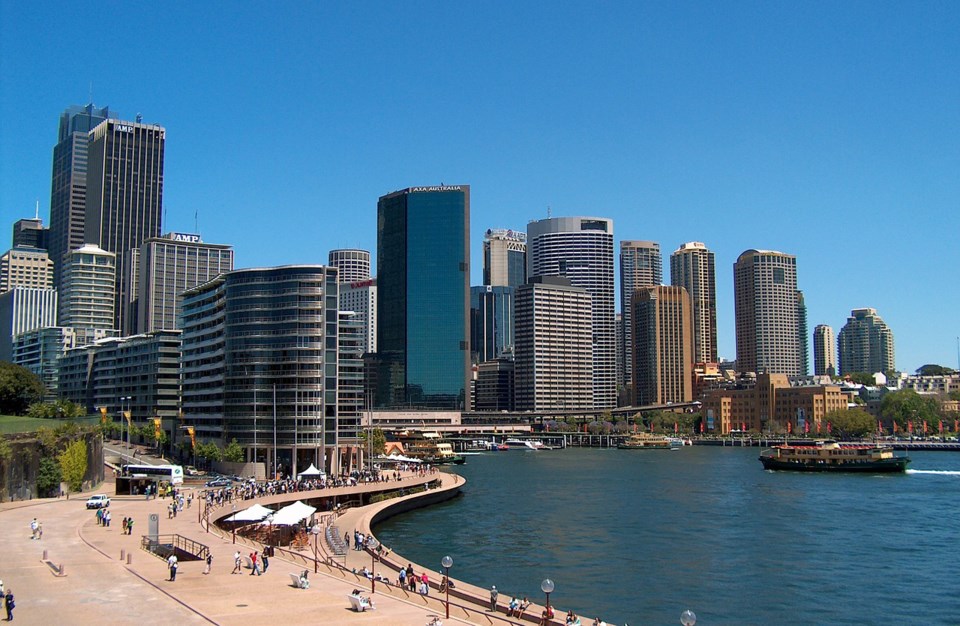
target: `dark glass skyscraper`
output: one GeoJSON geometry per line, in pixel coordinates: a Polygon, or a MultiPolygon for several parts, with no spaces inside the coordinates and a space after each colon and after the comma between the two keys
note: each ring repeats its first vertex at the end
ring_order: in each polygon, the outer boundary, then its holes
{"type": "Polygon", "coordinates": [[[469,363],[469,185],[413,187],[382,196],[378,203],[377,283],[379,292],[378,309],[378,351],[380,364],[375,403],[378,408],[424,408],[456,410],[464,408],[470,372],[469,363]]]}
{"type": "Polygon", "coordinates": [[[109,107],[99,109],[88,103],[86,107],[72,106],[65,110],[60,117],[58,141],[54,148],[53,155],[50,214],[50,228],[47,245],[50,257],[54,262],[54,286],[60,289],[64,255],[83,246],[86,242],[84,238],[84,228],[87,176],[87,156],[89,140],[88,132],[110,117],[109,107]]]}
{"type": "Polygon", "coordinates": [[[475,361],[480,363],[500,358],[506,352],[512,354],[514,342],[514,303],[515,289],[510,286],[471,286],[471,305],[470,342],[475,361]]]}

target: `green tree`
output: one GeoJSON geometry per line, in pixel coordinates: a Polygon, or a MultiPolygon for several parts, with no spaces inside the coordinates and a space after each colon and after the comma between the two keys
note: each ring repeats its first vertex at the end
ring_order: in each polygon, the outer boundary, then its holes
{"type": "Polygon", "coordinates": [[[223,451],[223,460],[230,462],[242,462],[244,458],[244,451],[235,438],[226,446],[226,447],[223,451]]]}
{"type": "Polygon", "coordinates": [[[40,458],[37,480],[37,486],[39,497],[49,497],[58,493],[62,479],[62,470],[60,464],[54,457],[44,456],[40,458]]]}
{"type": "Polygon", "coordinates": [[[907,424],[910,420],[914,423],[914,427],[922,432],[922,424],[925,423],[936,430],[940,418],[939,413],[939,404],[936,399],[922,396],[912,389],[904,389],[886,394],[881,401],[880,414],[885,420],[892,421],[903,431],[908,431],[907,424]]]}
{"type": "Polygon", "coordinates": [[[26,413],[28,407],[42,398],[45,392],[44,385],[37,376],[25,368],[0,360],[0,414],[13,415],[22,415],[26,413]]]}
{"type": "Polygon", "coordinates": [[[81,491],[83,479],[87,469],[87,447],[84,439],[77,439],[67,446],[65,450],[58,456],[58,460],[63,478],[68,484],[71,490],[76,491],[81,491]]]}
{"type": "Polygon", "coordinates": [[[875,386],[876,382],[873,373],[863,372],[854,372],[850,373],[844,374],[843,379],[848,380],[853,383],[868,386],[875,386]]]}
{"type": "Polygon", "coordinates": [[[876,430],[876,421],[874,417],[862,409],[854,408],[843,410],[836,410],[828,412],[823,419],[831,424],[833,435],[839,439],[857,439],[865,437],[876,430]]]}
{"type": "Polygon", "coordinates": [[[368,437],[373,455],[381,455],[385,453],[386,445],[386,437],[384,431],[381,429],[377,428],[369,431],[362,431],[360,434],[360,439],[362,440],[364,449],[367,450],[368,437]]]}
{"type": "Polygon", "coordinates": [[[948,397],[951,400],[956,401],[960,401],[960,390],[954,390],[949,392],[948,397]]]}
{"type": "Polygon", "coordinates": [[[222,452],[219,446],[212,442],[197,442],[195,452],[196,456],[209,462],[217,461],[221,461],[223,457],[222,452]]]}
{"type": "Polygon", "coordinates": [[[916,372],[918,375],[925,376],[948,375],[956,373],[956,371],[950,368],[944,366],[933,364],[926,364],[917,369],[916,372]]]}

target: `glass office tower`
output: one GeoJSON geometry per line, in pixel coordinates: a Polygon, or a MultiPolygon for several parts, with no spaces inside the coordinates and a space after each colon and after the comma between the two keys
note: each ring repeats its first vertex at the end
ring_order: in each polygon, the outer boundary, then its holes
{"type": "Polygon", "coordinates": [[[381,197],[378,203],[377,283],[378,287],[378,352],[380,364],[375,403],[378,408],[424,408],[442,410],[464,410],[469,379],[469,185],[407,188],[381,197]]]}

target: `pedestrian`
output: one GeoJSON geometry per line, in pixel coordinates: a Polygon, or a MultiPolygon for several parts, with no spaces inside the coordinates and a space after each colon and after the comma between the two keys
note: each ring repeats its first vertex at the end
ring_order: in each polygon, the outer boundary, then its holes
{"type": "Polygon", "coordinates": [[[497,608],[498,592],[495,585],[491,587],[490,596],[490,612],[496,612],[497,608]]]}
{"type": "Polygon", "coordinates": [[[406,568],[401,567],[399,571],[399,577],[398,586],[402,588],[406,586],[406,568]]]}
{"type": "Polygon", "coordinates": [[[128,519],[125,515],[122,521],[122,532],[123,534],[127,534],[128,524],[128,519]]]}
{"type": "Polygon", "coordinates": [[[13,621],[13,611],[15,607],[15,603],[14,596],[12,590],[8,589],[4,597],[5,601],[4,603],[6,611],[8,623],[13,621]]]}
{"type": "Polygon", "coordinates": [[[102,508],[98,508],[96,514],[97,521],[98,525],[103,525],[103,517],[104,511],[102,508]]]}
{"type": "Polygon", "coordinates": [[[132,535],[132,530],[134,526],[134,520],[132,517],[128,517],[127,535],[132,535]]]}
{"type": "Polygon", "coordinates": [[[269,565],[268,554],[270,550],[266,547],[262,554],[262,570],[265,575],[269,565]]]}
{"type": "Polygon", "coordinates": [[[206,575],[210,573],[212,561],[212,556],[208,551],[208,553],[205,560],[205,568],[203,574],[206,575]]]}
{"type": "Polygon", "coordinates": [[[30,523],[31,533],[31,540],[37,539],[38,520],[35,516],[30,523]]]}
{"type": "Polygon", "coordinates": [[[37,536],[37,540],[42,540],[42,536],[43,532],[42,522],[38,522],[37,536]]]}
{"type": "Polygon", "coordinates": [[[112,517],[112,515],[109,510],[105,513],[104,517],[105,521],[105,525],[109,528],[112,517]]]}
{"type": "Polygon", "coordinates": [[[176,576],[178,567],[178,559],[176,554],[171,554],[168,558],[168,564],[170,575],[170,580],[171,582],[175,581],[176,576]]]}
{"type": "Polygon", "coordinates": [[[236,574],[241,573],[241,555],[239,551],[236,551],[234,557],[234,566],[232,574],[236,574]]]}
{"type": "Polygon", "coordinates": [[[257,551],[253,551],[250,555],[252,566],[251,576],[255,575],[261,575],[258,567],[258,555],[257,551]]]}

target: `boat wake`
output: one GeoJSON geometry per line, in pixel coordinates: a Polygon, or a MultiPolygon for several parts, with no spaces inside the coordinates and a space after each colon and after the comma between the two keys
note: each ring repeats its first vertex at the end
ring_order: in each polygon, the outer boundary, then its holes
{"type": "Polygon", "coordinates": [[[907,469],[906,472],[908,474],[918,474],[937,475],[956,476],[960,476],[960,471],[954,470],[923,470],[907,469]]]}

